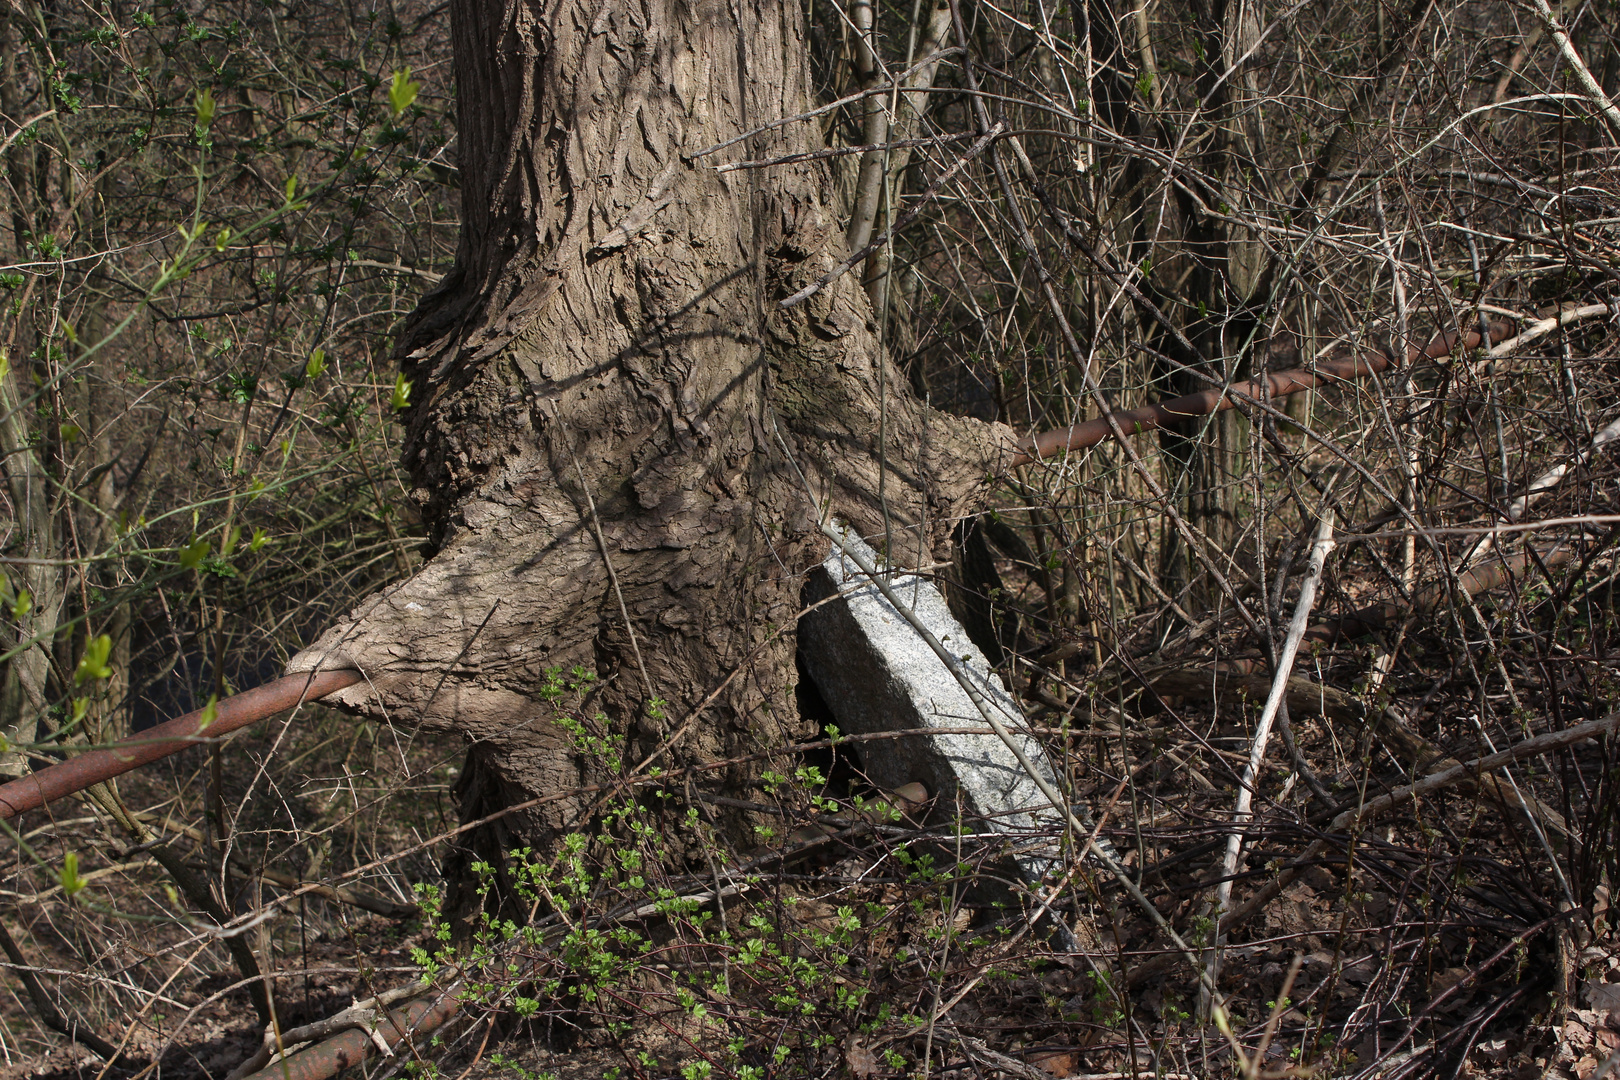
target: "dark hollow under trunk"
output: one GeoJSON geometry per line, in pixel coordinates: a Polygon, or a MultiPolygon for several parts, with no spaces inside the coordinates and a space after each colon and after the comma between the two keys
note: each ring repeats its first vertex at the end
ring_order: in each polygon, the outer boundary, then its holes
{"type": "Polygon", "coordinates": [[[797,0],[455,0],[452,6],[464,219],[457,266],[405,324],[400,355],[414,390],[404,457],[436,551],[416,576],[371,598],[290,662],[289,671],[354,665],[368,680],[338,696],[343,706],[390,722],[462,733],[471,744],[464,813],[481,813],[536,795],[565,796],[503,823],[506,836],[535,844],[582,825],[591,800],[565,793],[611,778],[611,762],[576,749],[545,689],[548,671],[584,669],[595,682],[571,711],[626,738],[625,768],[652,752],[733,669],[744,669],[706,713],[686,728],[660,765],[743,754],[804,735],[791,692],[801,573],[826,551],[815,520],[828,509],[874,535],[888,522],[898,563],[934,555],[982,482],[1013,452],[1010,429],[928,411],[881,354],[866,296],[851,274],[787,312],[777,305],[846,255],[826,173],[816,162],[718,173],[724,161],[773,158],[817,148],[816,123],[791,122],[705,157],[696,152],[811,107],[804,29],[797,0]]]}

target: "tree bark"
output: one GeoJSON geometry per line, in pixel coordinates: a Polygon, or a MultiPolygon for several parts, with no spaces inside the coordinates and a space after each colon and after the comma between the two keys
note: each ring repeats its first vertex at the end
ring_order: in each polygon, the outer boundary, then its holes
{"type": "MultiPolygon", "coordinates": [[[[416,576],[370,599],[288,664],[291,672],[353,665],[368,677],[336,700],[366,715],[464,734],[471,743],[462,812],[475,815],[532,795],[561,793],[612,777],[619,764],[579,750],[559,721],[559,708],[627,739],[623,768],[642,760],[735,668],[746,669],[671,748],[676,761],[738,755],[804,735],[791,692],[801,573],[822,554],[816,516],[829,511],[894,542],[891,558],[906,564],[941,547],[985,476],[1014,455],[1011,430],[926,410],[879,351],[867,299],[852,273],[787,312],[776,305],[844,259],[847,250],[820,162],[717,174],[714,165],[814,150],[814,124],[790,123],[705,157],[695,153],[811,107],[800,6],[790,0],[456,0],[451,5],[460,127],[463,229],[456,267],[406,322],[399,347],[413,397],[404,455],[435,553],[416,576]],[[546,692],[547,671],[579,668],[596,677],[576,703],[546,692]],[[784,445],[816,493],[812,503],[784,445]]],[[[560,799],[506,822],[513,834],[531,843],[579,826],[589,799],[560,799]]]]}

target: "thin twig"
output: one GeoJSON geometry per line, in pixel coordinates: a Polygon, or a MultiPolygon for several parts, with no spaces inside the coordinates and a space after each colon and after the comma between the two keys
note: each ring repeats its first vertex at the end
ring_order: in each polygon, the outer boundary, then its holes
{"type": "Polygon", "coordinates": [[[785,310],[796,306],[815,294],[888,243],[891,237],[900,232],[912,222],[955,174],[981,153],[1005,130],[1004,125],[998,122],[982,134],[978,140],[922,193],[907,212],[898,219],[883,233],[811,284],[780,302],[779,307],[785,310]]]}
{"type": "MultiPolygon", "coordinates": [[[[750,139],[760,134],[794,123],[816,118],[871,96],[890,92],[890,86],[884,85],[859,91],[812,110],[776,120],[685,156],[687,160],[696,160],[750,139]]],[[[895,78],[901,82],[926,65],[958,55],[964,51],[957,47],[950,47],[928,55],[895,78]]]]}
{"type": "MultiPolygon", "coordinates": [[[[1309,623],[1318,584],[1328,555],[1334,547],[1332,509],[1323,511],[1311,548],[1308,565],[1288,633],[1277,661],[1270,691],[1252,737],[1250,754],[1239,787],[1233,818],[1233,830],[1228,834],[1226,846],[1218,871],[1216,918],[1226,911],[1230,903],[1233,879],[1237,872],[1242,842],[1242,828],[1250,819],[1254,790],[1264,758],[1273,722],[1285,698],[1296,655],[1309,623]]],[[[1217,981],[1220,950],[1223,943],[1218,936],[1209,955],[1207,974],[1210,983],[1217,981]]]]}
{"type": "Polygon", "coordinates": [[[49,1028],[90,1049],[106,1062],[113,1063],[119,1059],[118,1050],[91,1030],[76,1022],[71,1024],[63,1018],[3,922],[0,920],[0,951],[4,952],[12,969],[22,981],[32,1003],[42,1022],[49,1028]]]}
{"type": "Polygon", "coordinates": [[[1583,91],[1608,122],[1616,136],[1620,138],[1620,109],[1610,100],[1594,77],[1550,7],[1546,0],[1531,0],[1531,4],[1545,29],[1552,35],[1583,91]]]}
{"type": "Polygon", "coordinates": [[[744,169],[759,169],[857,154],[930,146],[942,146],[966,140],[972,136],[965,134],[956,134],[894,140],[872,145],[835,146],[815,151],[791,154],[772,159],[739,161],[716,166],[714,171],[721,173],[744,169]]]}

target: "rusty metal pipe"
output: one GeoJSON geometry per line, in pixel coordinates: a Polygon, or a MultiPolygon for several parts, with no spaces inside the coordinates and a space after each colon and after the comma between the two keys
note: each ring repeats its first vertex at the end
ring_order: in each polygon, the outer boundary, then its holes
{"type": "MultiPolygon", "coordinates": [[[[1348,381],[1383,372],[1395,366],[1394,356],[1381,350],[1367,350],[1354,357],[1319,362],[1309,369],[1295,369],[1273,373],[1220,389],[1214,388],[1167,401],[1111,414],[1126,436],[1190,418],[1209,415],[1237,407],[1243,400],[1282,397],[1329,383],[1348,381]]],[[[1023,440],[1008,467],[1016,467],[1068,450],[1077,450],[1096,445],[1114,433],[1108,417],[1102,416],[1065,428],[1048,431],[1023,440]]],[[[1437,335],[1425,348],[1408,347],[1405,364],[1447,356],[1458,346],[1459,334],[1451,330],[1437,335]]],[[[1489,327],[1492,343],[1507,338],[1511,327],[1498,321],[1489,327]]],[[[1472,349],[1482,342],[1477,328],[1461,335],[1461,348],[1472,349]]]]}
{"type": "Polygon", "coordinates": [[[212,722],[204,726],[204,710],[190,712],[116,743],[88,751],[0,786],[0,818],[11,818],[195,745],[216,739],[302,703],[314,700],[361,681],[362,675],[351,668],[290,675],[219,701],[212,722]]]}

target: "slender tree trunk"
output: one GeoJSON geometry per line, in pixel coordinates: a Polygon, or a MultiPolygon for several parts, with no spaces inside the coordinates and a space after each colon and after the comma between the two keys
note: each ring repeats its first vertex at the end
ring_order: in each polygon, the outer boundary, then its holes
{"type": "MultiPolygon", "coordinates": [[[[794,0],[457,0],[452,4],[464,221],[457,266],[409,319],[400,345],[412,396],[405,456],[436,552],[416,577],[368,601],[291,662],[290,670],[356,665],[369,677],[341,700],[366,714],[460,732],[472,742],[462,811],[474,815],[531,795],[561,793],[610,777],[616,763],[577,751],[545,689],[548,671],[579,668],[595,678],[575,714],[626,739],[626,769],[682,727],[669,756],[676,761],[741,754],[804,734],[790,691],[802,571],[823,553],[814,522],[827,509],[874,535],[889,527],[898,562],[938,549],[982,478],[1012,451],[1009,429],[925,412],[878,350],[868,301],[854,272],[785,312],[777,303],[839,264],[847,250],[820,163],[718,173],[717,164],[814,150],[815,125],[793,122],[700,158],[698,152],[809,108],[806,41],[794,0]],[[683,728],[685,714],[736,668],[746,669],[700,718],[683,728]]],[[[529,843],[580,825],[589,797],[552,801],[507,825],[529,843]]]]}

